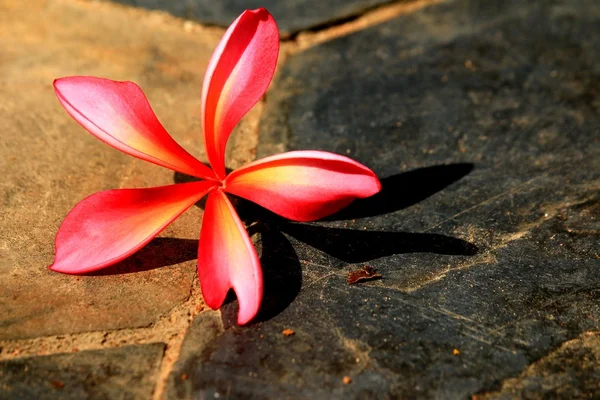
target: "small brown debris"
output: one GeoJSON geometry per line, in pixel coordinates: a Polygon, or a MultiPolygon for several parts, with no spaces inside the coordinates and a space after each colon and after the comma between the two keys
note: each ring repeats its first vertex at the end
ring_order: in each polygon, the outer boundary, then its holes
{"type": "Polygon", "coordinates": [[[457,356],[458,354],[459,356],[460,352],[459,350],[455,348],[453,351],[453,355],[457,356]]]}
{"type": "Polygon", "coordinates": [[[471,60],[466,60],[464,64],[467,69],[472,70],[474,69],[473,64],[471,60]]]}
{"type": "Polygon", "coordinates": [[[53,380],[49,383],[51,383],[53,387],[57,389],[60,389],[64,388],[65,384],[63,382],[55,380],[53,380]]]}
{"type": "Polygon", "coordinates": [[[377,273],[375,268],[367,265],[360,269],[356,271],[351,271],[348,276],[347,283],[350,284],[354,284],[358,282],[382,278],[382,275],[377,273]]]}
{"type": "Polygon", "coordinates": [[[461,153],[465,153],[467,150],[466,143],[465,143],[466,141],[464,137],[461,137],[458,141],[458,148],[461,153]]]}
{"type": "Polygon", "coordinates": [[[343,383],[346,384],[346,385],[351,383],[352,381],[352,379],[348,376],[344,376],[343,379],[343,383]]]}
{"type": "Polygon", "coordinates": [[[295,335],[295,331],[291,329],[287,328],[282,331],[282,334],[287,337],[294,335],[295,335]]]}
{"type": "Polygon", "coordinates": [[[183,373],[185,374],[182,374],[180,378],[181,378],[182,381],[188,380],[189,376],[187,373],[183,373]]]}

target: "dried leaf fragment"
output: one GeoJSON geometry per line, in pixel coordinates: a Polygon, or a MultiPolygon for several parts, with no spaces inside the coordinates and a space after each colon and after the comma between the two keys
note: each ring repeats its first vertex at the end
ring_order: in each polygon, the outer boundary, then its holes
{"type": "Polygon", "coordinates": [[[350,284],[354,284],[363,281],[378,279],[382,278],[382,275],[377,273],[375,268],[367,265],[360,269],[356,271],[351,271],[348,276],[347,283],[350,284]]]}
{"type": "Polygon", "coordinates": [[[55,380],[53,380],[50,382],[53,387],[57,389],[61,389],[64,388],[65,384],[63,382],[55,380]]]}

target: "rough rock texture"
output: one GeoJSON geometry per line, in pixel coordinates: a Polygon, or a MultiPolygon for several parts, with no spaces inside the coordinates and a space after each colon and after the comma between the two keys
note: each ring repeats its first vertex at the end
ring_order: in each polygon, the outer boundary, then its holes
{"type": "MultiPolygon", "coordinates": [[[[359,202],[325,222],[295,225],[239,202],[245,219],[262,221],[251,229],[262,252],[266,294],[259,321],[248,327],[235,327],[236,301],[224,306],[222,322],[203,315],[191,328],[190,339],[208,330],[214,339],[187,340],[168,387],[171,398],[227,396],[234,398],[462,398],[499,389],[504,380],[518,376],[529,366],[555,351],[555,364],[575,365],[576,354],[556,350],[561,344],[600,327],[600,255],[599,250],[600,216],[600,68],[600,8],[595,1],[480,1],[452,0],[325,44],[290,58],[267,100],[258,157],[289,149],[322,149],[348,155],[372,167],[383,180],[382,194],[359,202]],[[374,266],[384,279],[349,286],[346,282],[348,272],[366,265],[374,266]],[[287,328],[296,331],[292,337],[281,334],[287,328]]],[[[597,364],[570,374],[547,375],[545,383],[549,397],[556,379],[581,388],[582,398],[596,387],[578,383],[584,372],[598,374],[597,364]]]]}
{"type": "Polygon", "coordinates": [[[164,346],[161,342],[142,346],[128,346],[112,349],[86,351],[70,354],[62,354],[40,357],[23,358],[0,362],[0,399],[40,400],[53,399],[150,399],[154,390],[156,374],[163,354],[164,346]]]}
{"type": "Polygon", "coordinates": [[[217,1],[205,0],[113,0],[122,3],[157,10],[163,10],[179,17],[196,20],[202,23],[213,24],[225,27],[229,26],[244,10],[264,7],[274,16],[283,35],[295,34],[299,31],[313,28],[329,24],[355,16],[375,6],[393,2],[393,0],[332,0],[328,1],[310,0],[221,0],[217,1]]]}
{"type": "Polygon", "coordinates": [[[597,332],[584,335],[580,338],[567,342],[555,351],[528,367],[519,377],[510,379],[503,383],[501,391],[476,397],[477,400],[492,399],[528,399],[551,398],[569,399],[586,398],[600,398],[600,336],[597,332]]]}
{"type": "Polygon", "coordinates": [[[0,227],[0,340],[13,339],[148,325],[188,297],[194,273],[201,213],[199,209],[192,208],[162,234],[168,238],[158,239],[128,260],[95,276],[70,276],[48,271],[47,266],[53,262],[54,237],[63,218],[76,203],[92,193],[110,188],[159,186],[172,183],[173,172],[123,154],[100,142],[71,119],[58,103],[51,86],[54,78],[72,75],[90,75],[122,80],[133,80],[142,87],[159,118],[176,139],[192,153],[202,156],[199,111],[203,71],[221,33],[213,30],[186,32],[179,22],[169,21],[162,16],[151,17],[139,10],[130,10],[107,3],[84,3],[69,1],[44,1],[20,2],[0,1],[0,48],[0,125],[3,131],[0,146],[0,168],[4,178],[0,183],[0,227]]]}
{"type": "MultiPolygon", "coordinates": [[[[264,104],[254,109],[228,147],[230,168],[251,160],[258,139],[257,157],[292,149],[322,149],[348,155],[372,167],[382,179],[383,192],[321,222],[296,225],[240,200],[237,205],[261,253],[265,279],[265,296],[258,320],[246,327],[235,326],[237,303],[233,296],[221,311],[202,312],[201,301],[187,301],[193,281],[201,208],[195,206],[157,239],[130,259],[97,275],[76,277],[49,272],[55,232],[68,210],[88,194],[110,188],[155,186],[188,179],[119,153],[96,140],[69,118],[53,96],[51,81],[57,77],[80,74],[136,81],[143,88],[159,118],[178,141],[202,159],[199,108],[203,70],[223,30],[186,23],[170,16],[106,2],[62,0],[0,1],[0,125],[3,129],[0,144],[0,289],[0,398],[160,398],[168,375],[164,398],[311,398],[315,399],[456,398],[598,398],[600,311],[600,4],[593,0],[490,1],[450,0],[296,54],[287,59],[264,104]],[[348,273],[369,265],[383,278],[347,285],[348,273]],[[179,343],[194,314],[194,320],[179,352],[179,343]],[[260,139],[255,134],[261,113],[260,139]]],[[[303,20],[293,8],[309,2],[263,2],[288,32],[337,20],[384,1],[362,2],[335,2],[319,2],[303,20]]],[[[240,11],[226,1],[208,5],[227,25],[240,11]]]]}

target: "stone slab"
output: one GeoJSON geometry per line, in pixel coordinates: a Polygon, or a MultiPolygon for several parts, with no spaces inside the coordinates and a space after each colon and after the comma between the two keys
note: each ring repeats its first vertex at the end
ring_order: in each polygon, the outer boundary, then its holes
{"type": "MultiPolygon", "coordinates": [[[[259,219],[261,223],[252,228],[261,251],[265,282],[265,299],[259,320],[247,327],[235,326],[236,301],[227,304],[213,339],[200,345],[190,339],[173,374],[169,389],[173,398],[227,396],[238,398],[316,398],[320,399],[463,398],[500,389],[502,383],[559,348],[563,343],[600,328],[600,255],[599,250],[600,220],[600,92],[599,88],[600,8],[594,1],[543,1],[539,2],[455,0],[443,3],[322,45],[290,58],[267,100],[258,156],[296,149],[322,149],[348,155],[369,166],[382,178],[383,192],[319,223],[293,224],[240,202],[240,212],[246,220],[259,219]],[[375,267],[383,279],[348,286],[347,273],[367,265],[375,267]],[[284,328],[296,331],[291,337],[282,334],[284,328]],[[189,380],[174,379],[184,373],[189,380]]],[[[578,361],[570,352],[559,352],[554,364],[574,365],[578,361]]],[[[202,320],[191,328],[190,338],[217,322],[202,320]]],[[[546,384],[555,384],[558,376],[547,379],[546,384]]],[[[551,397],[556,391],[537,391],[551,397]]],[[[584,396],[591,386],[580,386],[584,396]]]]}
{"type": "Polygon", "coordinates": [[[154,15],[143,10],[127,9],[110,3],[36,0],[29,2],[0,1],[0,48],[0,125],[2,129],[0,144],[1,195],[0,220],[0,340],[4,340],[121,328],[146,326],[188,298],[194,277],[201,211],[195,208],[186,213],[148,247],[118,266],[93,276],[68,276],[46,270],[53,260],[55,235],[63,218],[76,203],[92,193],[110,188],[159,186],[173,183],[173,172],[123,154],[98,141],[69,117],[59,104],[53,92],[52,83],[55,78],[73,75],[87,75],[134,81],[142,87],[158,117],[177,140],[192,153],[202,158],[199,110],[204,69],[221,34],[218,30],[186,31],[181,22],[170,17],[154,15]]]}
{"type": "Polygon", "coordinates": [[[577,339],[567,342],[555,351],[525,369],[519,377],[510,379],[503,383],[501,391],[478,396],[476,400],[496,399],[500,400],[517,398],[522,399],[554,398],[567,399],[600,398],[600,336],[597,332],[587,334],[577,339]]]}
{"type": "Polygon", "coordinates": [[[121,3],[156,10],[162,10],[179,17],[198,21],[205,24],[210,24],[227,27],[245,10],[263,7],[269,10],[276,20],[281,32],[285,36],[304,30],[312,29],[347,19],[359,15],[363,12],[376,6],[393,2],[393,0],[333,0],[329,1],[309,0],[288,0],[284,1],[272,0],[222,0],[218,1],[202,0],[113,0],[121,3]]]}
{"type": "Polygon", "coordinates": [[[68,354],[60,354],[48,356],[24,358],[0,362],[0,399],[6,400],[13,399],[29,400],[62,399],[150,399],[154,390],[158,369],[164,352],[164,343],[155,343],[147,345],[128,346],[110,349],[84,351],[68,354]]]}

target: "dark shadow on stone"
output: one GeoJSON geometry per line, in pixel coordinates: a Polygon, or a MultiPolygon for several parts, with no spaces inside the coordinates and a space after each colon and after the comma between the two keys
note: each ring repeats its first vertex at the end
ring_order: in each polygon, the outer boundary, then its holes
{"type": "MultiPolygon", "coordinates": [[[[238,299],[237,298],[236,294],[233,289],[229,289],[221,306],[223,306],[222,307],[234,302],[238,299]]],[[[237,316],[237,312],[236,310],[236,314],[237,316]]]]}
{"type": "Polygon", "coordinates": [[[447,255],[459,255],[472,256],[478,252],[477,246],[464,240],[438,234],[376,231],[369,231],[333,228],[327,228],[319,226],[289,223],[281,226],[283,231],[296,239],[347,263],[356,263],[367,262],[382,257],[398,254],[426,252],[447,255]]]}
{"type": "Polygon", "coordinates": [[[259,322],[268,320],[276,316],[286,309],[294,300],[300,292],[302,284],[302,272],[300,262],[293,247],[287,238],[277,229],[271,229],[268,225],[264,225],[265,228],[261,231],[262,252],[261,261],[263,272],[263,282],[264,294],[262,304],[259,313],[253,322],[259,322]]]}
{"type": "Polygon", "coordinates": [[[239,308],[238,302],[233,300],[237,299],[234,292],[230,288],[230,290],[225,301],[219,310],[221,311],[221,319],[223,324],[223,328],[226,330],[232,327],[237,327],[237,316],[239,308]]]}
{"type": "MultiPolygon", "coordinates": [[[[300,262],[292,245],[277,227],[271,227],[268,221],[263,221],[252,225],[248,229],[250,235],[259,232],[261,236],[260,245],[263,251],[260,259],[263,275],[263,297],[261,306],[258,314],[251,323],[266,321],[278,315],[290,305],[300,292],[302,283],[302,272],[300,262]]],[[[234,291],[230,290],[221,309],[224,326],[233,326],[236,322],[239,305],[234,301],[236,297],[234,291]]]]}
{"type": "Polygon", "coordinates": [[[323,220],[332,221],[347,220],[386,214],[412,206],[440,191],[470,173],[475,166],[470,163],[459,163],[455,164],[441,165],[421,168],[381,179],[382,189],[379,193],[369,198],[357,200],[341,211],[323,220]]]}
{"type": "Polygon", "coordinates": [[[84,274],[88,276],[101,276],[122,274],[135,273],[173,265],[192,260],[197,259],[198,244],[198,240],[170,238],[156,238],[131,256],[120,262],[110,267],[100,270],[84,274]]]}
{"type": "Polygon", "coordinates": [[[181,173],[182,172],[174,172],[173,179],[175,184],[185,183],[196,182],[202,180],[200,178],[181,173]]]}
{"type": "MultiPolygon", "coordinates": [[[[439,254],[472,256],[478,252],[477,246],[464,240],[438,234],[358,230],[326,227],[318,224],[291,222],[249,201],[230,195],[232,202],[250,234],[260,233],[262,249],[261,263],[263,271],[264,293],[261,308],[253,323],[269,320],[284,311],[294,300],[301,290],[302,278],[300,262],[293,247],[284,233],[310,246],[347,263],[361,263],[396,254],[427,252],[439,254]]],[[[411,206],[429,197],[465,176],[474,168],[473,164],[463,163],[426,167],[382,179],[382,191],[373,197],[356,201],[345,209],[325,220],[333,221],[371,217],[394,212],[411,206]]],[[[221,309],[224,327],[234,326],[237,320],[238,304],[234,293],[231,289],[221,309]]],[[[198,179],[175,172],[175,183],[191,182],[198,179]]]]}

